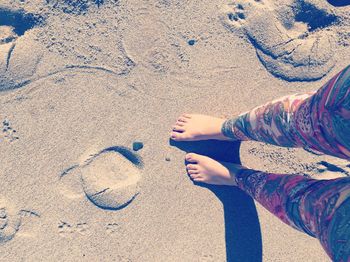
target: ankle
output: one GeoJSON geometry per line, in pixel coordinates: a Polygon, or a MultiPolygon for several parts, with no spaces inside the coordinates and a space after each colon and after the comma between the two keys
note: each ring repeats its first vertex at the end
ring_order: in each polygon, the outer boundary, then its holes
{"type": "Polygon", "coordinates": [[[244,136],[240,138],[235,132],[235,130],[234,128],[238,119],[238,117],[233,117],[235,118],[227,119],[222,123],[221,130],[222,136],[227,138],[228,139],[235,141],[245,140],[244,137],[244,136]]]}

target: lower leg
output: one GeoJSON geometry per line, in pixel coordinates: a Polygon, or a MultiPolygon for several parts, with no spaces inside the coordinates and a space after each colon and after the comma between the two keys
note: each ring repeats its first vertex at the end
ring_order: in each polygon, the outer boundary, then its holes
{"type": "Polygon", "coordinates": [[[232,185],[237,186],[252,197],[268,210],[282,220],[282,221],[296,229],[319,239],[323,247],[331,258],[336,261],[348,261],[350,254],[350,178],[341,178],[330,180],[317,180],[298,175],[272,174],[249,169],[234,164],[220,163],[207,157],[192,153],[186,155],[186,160],[191,163],[187,165],[188,173],[195,182],[201,182],[219,185],[232,185]]]}
{"type": "Polygon", "coordinates": [[[302,147],[346,159],[350,159],[350,65],[332,78],[332,79],[316,92],[304,94],[287,96],[258,107],[233,119],[225,121],[223,125],[222,132],[224,135],[233,139],[244,140],[254,140],[287,147],[302,147]]]}
{"type": "Polygon", "coordinates": [[[272,213],[278,217],[284,222],[298,230],[299,230],[319,239],[321,244],[329,256],[335,261],[349,261],[350,257],[350,177],[327,180],[316,180],[297,175],[272,174],[251,170],[244,169],[235,175],[237,186],[251,196],[272,213]]]}
{"type": "Polygon", "coordinates": [[[181,141],[189,141],[209,139],[230,140],[254,140],[268,143],[280,146],[293,147],[302,147],[322,152],[331,155],[346,159],[350,159],[350,65],[335,76],[326,84],[316,92],[298,95],[293,95],[281,98],[254,109],[235,118],[227,120],[203,115],[187,114],[180,117],[175,124],[171,133],[171,139],[181,141]]]}

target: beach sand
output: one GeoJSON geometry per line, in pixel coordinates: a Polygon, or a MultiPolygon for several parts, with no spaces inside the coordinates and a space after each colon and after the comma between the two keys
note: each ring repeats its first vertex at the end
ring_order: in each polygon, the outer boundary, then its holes
{"type": "Polygon", "coordinates": [[[202,153],[220,160],[236,162],[258,170],[286,173],[304,173],[317,179],[350,176],[349,162],[324,155],[319,156],[300,149],[281,148],[254,142],[239,143],[212,141],[177,143],[169,141],[170,128],[181,113],[199,113],[222,117],[234,116],[275,98],[290,94],[315,90],[350,62],[350,6],[336,6],[320,0],[173,1],[163,0],[119,0],[45,0],[17,1],[1,0],[0,5],[0,250],[0,261],[311,261],[330,261],[318,241],[287,226],[238,189],[231,187],[207,186],[193,183],[186,173],[184,159],[186,152],[202,153]]]}

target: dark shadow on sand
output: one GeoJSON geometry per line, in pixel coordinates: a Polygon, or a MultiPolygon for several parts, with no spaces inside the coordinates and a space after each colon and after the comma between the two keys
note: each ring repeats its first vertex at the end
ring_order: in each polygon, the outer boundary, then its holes
{"type": "MultiPolygon", "coordinates": [[[[223,186],[217,186],[195,183],[196,185],[207,188],[215,194],[222,203],[224,208],[225,234],[227,262],[233,262],[253,261],[256,262],[262,261],[262,242],[260,226],[254,201],[247,194],[235,187],[223,186]]],[[[170,145],[174,146],[186,152],[192,152],[208,156],[216,160],[240,164],[239,152],[240,144],[239,142],[216,141],[212,140],[193,142],[175,142],[170,139],[170,145]]]]}
{"type": "Polygon", "coordinates": [[[328,0],[328,4],[329,3],[334,6],[338,7],[350,5],[350,0],[328,0]]]}
{"type": "Polygon", "coordinates": [[[14,31],[18,36],[22,36],[27,30],[31,29],[35,26],[42,24],[44,19],[40,16],[28,13],[24,13],[24,12],[20,10],[16,10],[18,11],[8,9],[0,8],[0,26],[4,25],[7,26],[12,26],[14,31]]]}

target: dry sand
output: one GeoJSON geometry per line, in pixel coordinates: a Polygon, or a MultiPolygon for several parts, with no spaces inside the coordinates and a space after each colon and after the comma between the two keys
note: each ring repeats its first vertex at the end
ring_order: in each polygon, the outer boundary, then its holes
{"type": "Polygon", "coordinates": [[[299,149],[284,149],[253,142],[239,143],[219,142],[171,143],[168,138],[171,126],[178,115],[184,112],[191,112],[230,117],[279,96],[316,89],[350,62],[350,6],[335,6],[321,0],[170,1],[166,0],[75,0],[0,0],[0,189],[0,261],[318,261],[330,261],[318,241],[285,225],[240,191],[229,187],[205,187],[193,184],[185,173],[184,158],[185,152],[198,152],[223,160],[239,162],[256,169],[287,173],[305,173],[318,179],[350,175],[350,163],[332,157],[318,156],[299,149]],[[142,142],[144,147],[137,151],[131,150],[135,141],[142,142]]]}

